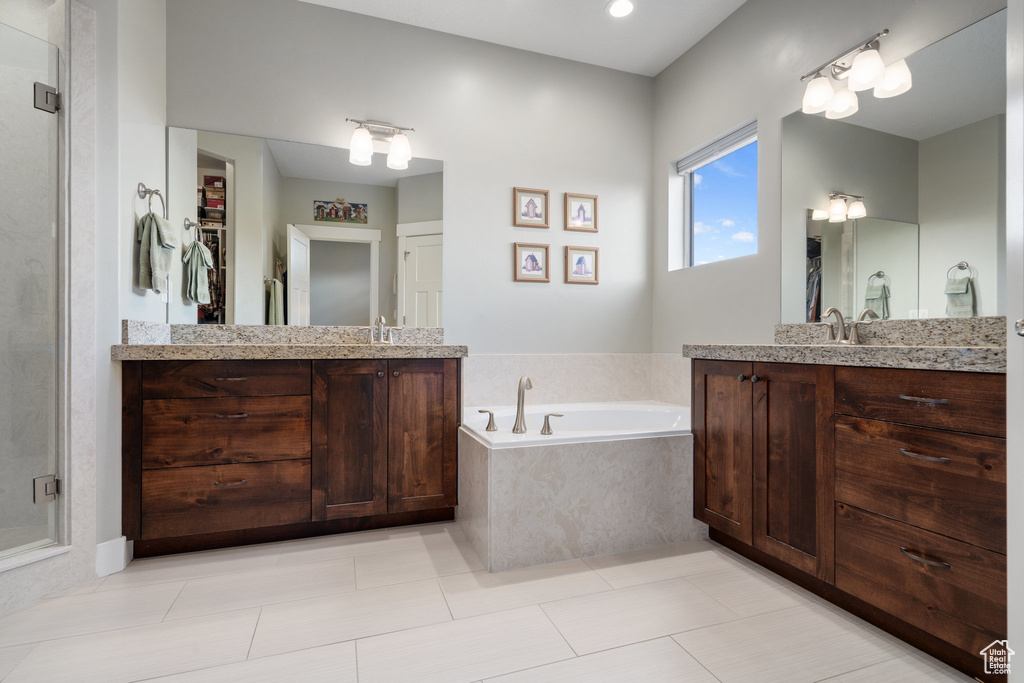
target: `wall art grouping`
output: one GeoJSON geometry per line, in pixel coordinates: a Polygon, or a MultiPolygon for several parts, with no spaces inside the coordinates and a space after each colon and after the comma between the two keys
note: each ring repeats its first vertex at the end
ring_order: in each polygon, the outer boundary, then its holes
{"type": "MultiPolygon", "coordinates": [[[[513,187],[513,223],[514,227],[550,228],[549,190],[513,187]]],[[[550,267],[550,244],[513,243],[514,251],[514,282],[551,282],[550,267]]],[[[564,246],[564,283],[569,284],[599,284],[599,248],[584,246],[564,246]]],[[[569,231],[598,233],[598,195],[565,192],[564,197],[564,229],[569,231]]]]}

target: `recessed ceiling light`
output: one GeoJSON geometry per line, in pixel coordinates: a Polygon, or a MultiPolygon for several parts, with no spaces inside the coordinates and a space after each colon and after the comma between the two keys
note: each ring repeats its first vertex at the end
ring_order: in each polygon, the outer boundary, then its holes
{"type": "Polygon", "coordinates": [[[606,6],[606,10],[609,15],[615,18],[622,18],[632,13],[635,8],[635,4],[633,0],[611,0],[606,6]]]}

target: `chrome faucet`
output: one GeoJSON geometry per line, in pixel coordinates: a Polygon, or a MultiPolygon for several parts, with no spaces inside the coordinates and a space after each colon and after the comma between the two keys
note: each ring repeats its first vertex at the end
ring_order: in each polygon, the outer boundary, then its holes
{"type": "Polygon", "coordinates": [[[843,314],[836,307],[829,307],[822,316],[823,320],[830,315],[834,315],[836,317],[837,323],[834,336],[830,335],[830,340],[834,339],[840,342],[846,342],[847,339],[846,326],[843,314]]]}
{"type": "Polygon", "coordinates": [[[869,308],[864,308],[856,321],[852,321],[849,325],[850,330],[848,339],[845,343],[852,345],[856,345],[861,343],[859,335],[859,326],[870,324],[874,320],[879,319],[878,314],[873,310],[869,308]]]}
{"type": "Polygon", "coordinates": [[[528,376],[524,375],[520,380],[518,389],[517,408],[515,423],[512,431],[517,434],[521,434],[527,431],[524,412],[525,402],[525,392],[533,388],[532,382],[528,376]]]}
{"type": "Polygon", "coordinates": [[[387,328],[384,316],[380,315],[374,322],[374,327],[360,327],[359,330],[367,332],[367,344],[385,344],[394,345],[395,341],[395,331],[404,329],[400,327],[395,327],[387,328]]]}
{"type": "Polygon", "coordinates": [[[385,328],[386,322],[384,315],[379,315],[376,319],[374,323],[377,333],[376,335],[377,343],[385,343],[386,327],[385,328]]]}

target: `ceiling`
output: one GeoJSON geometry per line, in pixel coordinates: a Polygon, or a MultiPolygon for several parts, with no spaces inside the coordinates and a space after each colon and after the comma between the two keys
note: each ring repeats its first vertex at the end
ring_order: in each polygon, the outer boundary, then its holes
{"type": "Polygon", "coordinates": [[[349,149],[276,140],[266,140],[280,172],[283,177],[346,183],[395,187],[399,178],[439,172],[443,171],[443,162],[437,160],[414,158],[409,162],[408,169],[400,171],[389,169],[386,164],[386,153],[374,153],[371,166],[357,166],[348,162],[349,149]]]}
{"type": "Polygon", "coordinates": [[[538,53],[652,77],[658,74],[743,4],[744,0],[634,0],[636,7],[632,15],[615,20],[605,12],[606,0],[301,0],[310,3],[538,53]]]}

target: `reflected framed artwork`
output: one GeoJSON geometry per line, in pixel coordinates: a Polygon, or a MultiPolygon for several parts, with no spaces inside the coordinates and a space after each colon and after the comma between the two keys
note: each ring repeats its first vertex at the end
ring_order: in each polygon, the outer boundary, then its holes
{"type": "Polygon", "coordinates": [[[565,193],[565,230],[577,231],[598,232],[598,195],[565,193]]]}
{"type": "Polygon", "coordinates": [[[514,226],[521,227],[549,228],[548,213],[548,204],[549,192],[545,190],[523,188],[515,187],[514,192],[514,226]]]}
{"type": "Polygon", "coordinates": [[[541,244],[514,243],[514,282],[550,282],[549,271],[549,245],[541,244]]]}
{"type": "Polygon", "coordinates": [[[599,284],[599,249],[594,247],[565,246],[565,284],[599,284]]]}

